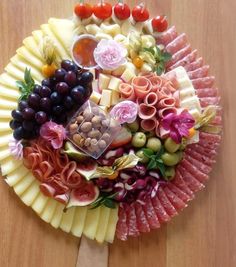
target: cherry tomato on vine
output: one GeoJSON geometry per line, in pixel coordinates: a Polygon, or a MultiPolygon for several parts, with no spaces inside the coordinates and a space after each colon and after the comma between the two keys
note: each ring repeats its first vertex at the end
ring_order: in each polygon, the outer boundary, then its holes
{"type": "Polygon", "coordinates": [[[75,6],[74,10],[75,14],[82,19],[86,19],[90,17],[93,13],[93,9],[91,5],[86,3],[79,3],[75,6]]]}
{"type": "Polygon", "coordinates": [[[114,7],[114,13],[117,18],[121,20],[125,20],[129,18],[131,13],[129,6],[127,4],[123,3],[119,2],[121,3],[117,3],[114,7]]]}
{"type": "Polygon", "coordinates": [[[103,2],[99,2],[101,3],[96,4],[93,8],[94,13],[97,18],[104,20],[110,17],[111,17],[112,13],[112,7],[109,3],[103,2]]]}
{"type": "Polygon", "coordinates": [[[152,19],[152,26],[154,31],[161,32],[165,32],[163,31],[167,30],[168,26],[168,22],[167,21],[166,16],[157,16],[157,17],[152,19]]]}
{"type": "Polygon", "coordinates": [[[149,19],[149,13],[147,9],[141,4],[133,8],[132,13],[133,19],[137,22],[143,22],[149,19]]]}

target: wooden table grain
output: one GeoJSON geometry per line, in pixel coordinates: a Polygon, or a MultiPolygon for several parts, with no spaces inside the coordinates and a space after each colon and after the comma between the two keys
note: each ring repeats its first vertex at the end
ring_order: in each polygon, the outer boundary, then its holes
{"type": "MultiPolygon", "coordinates": [[[[110,246],[109,267],[232,267],[236,266],[236,165],[235,161],[236,145],[236,90],[235,86],[236,82],[236,21],[235,17],[236,5],[235,0],[150,0],[146,2],[153,15],[163,13],[167,15],[171,24],[175,24],[179,32],[186,32],[193,46],[198,48],[199,53],[211,67],[211,74],[214,74],[221,93],[224,110],[224,136],[217,162],[205,189],[197,195],[195,200],[178,216],[159,230],[144,235],[136,239],[131,239],[127,242],[116,241],[110,246]]],[[[77,259],[79,240],[59,230],[55,230],[37,217],[33,211],[22,204],[12,190],[5,184],[4,180],[0,180],[0,266],[5,267],[74,267],[77,259]]],[[[31,31],[39,28],[40,24],[45,23],[49,17],[70,17],[73,6],[77,1],[67,0],[0,0],[0,73],[8,62],[10,58],[21,44],[24,37],[30,35],[31,31]]],[[[128,1],[131,6],[139,1],[128,1]]]]}

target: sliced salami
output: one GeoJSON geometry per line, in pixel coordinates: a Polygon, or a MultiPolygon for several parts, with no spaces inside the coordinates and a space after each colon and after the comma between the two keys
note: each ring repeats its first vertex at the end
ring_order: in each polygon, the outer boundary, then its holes
{"type": "Polygon", "coordinates": [[[217,105],[215,106],[219,105],[220,99],[220,97],[201,97],[201,98],[199,97],[200,102],[201,106],[202,107],[204,108],[210,105],[217,105]]]}
{"type": "Polygon", "coordinates": [[[140,203],[136,202],[135,205],[135,212],[137,220],[137,226],[139,231],[142,232],[149,232],[150,230],[149,224],[144,211],[143,207],[140,203]]]}
{"type": "Polygon", "coordinates": [[[190,149],[195,151],[202,155],[211,158],[209,159],[214,159],[217,154],[216,150],[209,149],[205,148],[202,146],[198,144],[192,144],[190,145],[189,145],[187,149],[190,149]]]}
{"type": "Polygon", "coordinates": [[[173,55],[171,60],[166,64],[167,69],[168,68],[176,64],[184,58],[191,53],[191,48],[190,44],[185,45],[182,49],[178,51],[173,55]]]}
{"type": "Polygon", "coordinates": [[[214,134],[202,132],[200,132],[199,137],[200,137],[200,141],[203,141],[210,144],[215,143],[219,144],[221,140],[221,135],[214,134]]]}
{"type": "Polygon", "coordinates": [[[197,88],[196,93],[199,98],[211,97],[215,97],[218,96],[218,89],[216,88],[200,88],[202,89],[198,89],[197,88]]]}
{"type": "Polygon", "coordinates": [[[197,55],[197,50],[192,51],[190,54],[187,55],[183,58],[171,66],[167,68],[167,71],[170,71],[180,66],[184,67],[192,62],[196,59],[197,55]]]}
{"type": "Polygon", "coordinates": [[[169,200],[178,212],[179,211],[183,209],[188,205],[184,202],[175,194],[167,187],[165,187],[164,190],[164,192],[169,200]]]}
{"type": "Polygon", "coordinates": [[[171,218],[170,217],[164,208],[157,196],[155,196],[155,197],[151,199],[155,212],[158,218],[160,223],[168,222],[171,218]]]}
{"type": "Polygon", "coordinates": [[[146,217],[148,221],[149,225],[151,229],[156,229],[160,227],[160,223],[156,214],[150,197],[148,197],[146,201],[144,206],[143,207],[146,217]]]}
{"type": "Polygon", "coordinates": [[[136,237],[140,234],[138,228],[137,224],[137,220],[135,212],[135,207],[133,202],[130,206],[130,207],[127,208],[126,213],[127,218],[128,234],[130,236],[136,237]]]}
{"type": "Polygon", "coordinates": [[[220,115],[218,116],[216,116],[211,123],[215,125],[220,125],[218,126],[222,125],[222,116],[220,115]]]}
{"type": "Polygon", "coordinates": [[[166,196],[161,186],[160,186],[157,194],[158,198],[160,201],[162,205],[170,217],[172,217],[178,214],[175,208],[171,203],[167,197],[166,196]]]}
{"type": "Polygon", "coordinates": [[[119,216],[118,222],[116,228],[116,234],[117,238],[122,239],[120,240],[126,241],[127,239],[128,231],[127,222],[127,218],[126,213],[124,209],[125,208],[120,207],[119,209],[118,218],[119,216]]]}
{"type": "Polygon", "coordinates": [[[186,65],[185,64],[185,68],[187,72],[196,70],[197,69],[201,67],[202,67],[203,63],[203,58],[201,57],[192,62],[186,65]]]}
{"type": "Polygon", "coordinates": [[[178,35],[177,30],[176,32],[176,28],[177,27],[173,26],[166,31],[161,34],[157,37],[157,44],[162,44],[166,46],[166,45],[174,40],[178,35]]]}
{"type": "Polygon", "coordinates": [[[189,70],[188,75],[191,80],[194,79],[203,78],[207,76],[209,71],[209,67],[210,66],[207,65],[203,66],[199,68],[192,71],[190,71],[189,70]]]}
{"type": "Polygon", "coordinates": [[[172,42],[170,42],[166,47],[166,51],[172,54],[172,55],[174,54],[181,49],[187,44],[187,38],[185,33],[178,35],[172,42]]]}
{"type": "Polygon", "coordinates": [[[190,195],[188,195],[176,186],[171,182],[169,182],[166,184],[166,188],[167,186],[169,189],[170,190],[175,194],[185,203],[187,203],[190,199],[191,201],[191,197],[188,196],[190,195]]]}
{"type": "Polygon", "coordinates": [[[215,77],[213,76],[207,76],[209,77],[199,78],[191,80],[193,85],[195,89],[202,88],[208,88],[212,87],[215,81],[215,77]]]}
{"type": "Polygon", "coordinates": [[[187,147],[185,151],[185,155],[187,155],[205,164],[210,167],[212,167],[212,166],[215,162],[215,160],[214,160],[210,157],[207,155],[203,155],[205,154],[199,153],[199,152],[188,147],[187,147]]]}

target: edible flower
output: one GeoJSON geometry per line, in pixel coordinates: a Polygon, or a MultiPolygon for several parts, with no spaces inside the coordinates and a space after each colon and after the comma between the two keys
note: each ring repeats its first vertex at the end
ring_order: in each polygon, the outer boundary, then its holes
{"type": "Polygon", "coordinates": [[[49,121],[42,125],[40,129],[40,136],[47,141],[51,143],[51,144],[54,149],[58,149],[61,148],[66,137],[66,132],[65,128],[61,125],[59,125],[51,121],[49,121]]]}
{"type": "Polygon", "coordinates": [[[135,121],[138,113],[138,105],[131,101],[126,100],[128,101],[123,101],[114,106],[110,113],[111,117],[116,120],[119,121],[120,124],[127,123],[131,123],[135,121]]]}
{"type": "Polygon", "coordinates": [[[94,51],[94,58],[99,67],[105,70],[114,70],[116,69],[127,62],[126,58],[127,54],[127,50],[119,43],[113,40],[108,40],[102,39],[98,44],[95,50],[94,51]]]}
{"type": "Polygon", "coordinates": [[[9,143],[9,148],[10,152],[16,159],[21,160],[23,157],[23,146],[21,142],[21,140],[19,140],[19,141],[13,138],[12,138],[9,143]]]}
{"type": "Polygon", "coordinates": [[[185,110],[178,114],[171,113],[164,117],[162,121],[162,125],[165,130],[169,131],[169,134],[172,139],[177,143],[181,143],[183,137],[188,137],[189,133],[189,131],[193,126],[194,128],[195,121],[191,114],[187,111],[185,110]]]}

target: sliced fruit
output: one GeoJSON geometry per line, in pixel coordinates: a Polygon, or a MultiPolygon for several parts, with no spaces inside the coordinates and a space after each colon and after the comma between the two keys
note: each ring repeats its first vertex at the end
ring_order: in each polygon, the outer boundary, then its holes
{"type": "Polygon", "coordinates": [[[121,147],[131,142],[132,136],[131,132],[127,130],[127,129],[123,127],[120,131],[116,138],[113,141],[110,146],[110,148],[114,148],[121,147]]]}
{"type": "Polygon", "coordinates": [[[88,208],[86,207],[76,207],[73,223],[71,230],[72,234],[78,237],[81,237],[84,227],[87,213],[88,208]]]}
{"type": "Polygon", "coordinates": [[[69,208],[73,206],[86,206],[92,203],[98,198],[99,194],[99,190],[97,186],[96,186],[91,182],[86,182],[80,187],[82,188],[74,189],[71,191],[69,203],[68,202],[67,208],[69,208]]]}
{"type": "Polygon", "coordinates": [[[59,227],[64,231],[68,233],[70,232],[72,227],[75,211],[75,207],[73,207],[65,211],[62,216],[61,222],[59,227]]]}
{"type": "Polygon", "coordinates": [[[97,165],[96,161],[90,158],[85,161],[82,161],[78,163],[76,171],[81,175],[85,177],[88,181],[89,180],[91,176],[95,171],[97,167],[97,165]]]}
{"type": "Polygon", "coordinates": [[[71,158],[77,161],[85,160],[89,158],[88,155],[87,155],[76,148],[71,142],[68,141],[65,143],[64,150],[63,152],[69,156],[71,158]]]}
{"type": "Polygon", "coordinates": [[[94,239],[96,234],[99,220],[100,216],[100,213],[101,207],[99,207],[95,209],[89,209],[87,212],[85,224],[83,232],[83,234],[87,237],[91,239],[94,239]]]}

